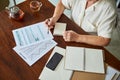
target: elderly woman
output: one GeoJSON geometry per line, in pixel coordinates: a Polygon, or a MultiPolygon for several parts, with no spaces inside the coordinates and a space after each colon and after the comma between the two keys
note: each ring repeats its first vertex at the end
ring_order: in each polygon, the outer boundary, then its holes
{"type": "Polygon", "coordinates": [[[84,30],[87,32],[91,33],[95,33],[91,35],[85,35],[79,34],[75,32],[70,30],[71,31],[66,31],[63,33],[63,37],[65,41],[70,42],[72,41],[77,42],[85,43],[93,45],[101,46],[105,46],[108,45],[111,39],[111,35],[113,30],[115,26],[116,18],[116,11],[112,4],[111,4],[110,0],[60,0],[56,7],[53,16],[49,19],[44,20],[49,27],[49,28],[53,28],[53,26],[57,21],[60,17],[64,10],[65,9],[70,9],[72,13],[71,14],[71,19],[84,30]]]}

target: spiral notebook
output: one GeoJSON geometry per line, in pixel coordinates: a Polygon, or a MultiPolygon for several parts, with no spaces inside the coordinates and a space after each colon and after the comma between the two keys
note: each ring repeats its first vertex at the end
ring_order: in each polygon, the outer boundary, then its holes
{"type": "Polygon", "coordinates": [[[99,73],[104,74],[105,72],[104,67],[104,63],[103,50],[99,49],[93,49],[89,48],[77,47],[67,46],[66,50],[65,63],[65,69],[80,71],[90,72],[95,73],[99,73]]]}

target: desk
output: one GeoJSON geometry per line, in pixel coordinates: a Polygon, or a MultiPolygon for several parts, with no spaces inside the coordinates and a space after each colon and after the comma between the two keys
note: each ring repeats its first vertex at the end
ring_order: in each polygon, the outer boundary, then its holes
{"type": "MultiPolygon", "coordinates": [[[[12,30],[28,25],[43,21],[47,18],[51,17],[54,11],[54,6],[46,0],[40,0],[43,4],[43,5],[39,13],[34,14],[30,11],[29,6],[29,0],[28,0],[23,3],[19,5],[18,5],[25,13],[24,19],[21,21],[15,21],[8,18],[8,14],[4,11],[0,12],[0,80],[38,80],[38,78],[44,66],[50,55],[52,51],[52,50],[47,53],[47,54],[37,61],[34,65],[30,66],[26,65],[28,64],[22,60],[15,52],[12,48],[15,46],[15,42],[13,37],[12,30]]],[[[115,58],[114,56],[102,47],[97,46],[93,46],[85,44],[71,42],[69,43],[64,41],[62,37],[54,37],[54,40],[59,44],[57,45],[64,48],[67,46],[65,45],[74,46],[86,47],[90,48],[103,49],[105,53],[105,62],[112,66],[113,67],[119,70],[120,70],[120,61],[115,58]]],[[[67,30],[69,30],[71,29],[77,32],[82,34],[86,34],[86,35],[88,34],[81,29],[73,22],[64,15],[63,14],[59,20],[59,22],[62,22],[67,23],[67,30]]]]}

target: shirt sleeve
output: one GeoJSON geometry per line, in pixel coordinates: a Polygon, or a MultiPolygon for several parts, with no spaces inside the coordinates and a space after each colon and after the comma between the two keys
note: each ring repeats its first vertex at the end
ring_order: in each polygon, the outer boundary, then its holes
{"type": "Polygon", "coordinates": [[[103,14],[102,15],[102,16],[98,29],[97,33],[98,31],[98,36],[106,37],[107,38],[111,38],[112,33],[114,28],[115,28],[116,18],[117,14],[116,16],[116,10],[114,8],[110,7],[107,8],[102,10],[105,10],[103,14]]]}
{"type": "Polygon", "coordinates": [[[72,5],[72,2],[75,0],[62,0],[62,4],[64,5],[66,9],[71,9],[72,5]]]}

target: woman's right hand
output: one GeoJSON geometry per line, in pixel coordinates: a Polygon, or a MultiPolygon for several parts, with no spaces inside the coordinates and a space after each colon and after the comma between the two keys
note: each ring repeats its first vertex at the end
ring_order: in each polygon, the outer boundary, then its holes
{"type": "Polygon", "coordinates": [[[50,30],[51,29],[52,29],[55,24],[57,21],[55,17],[53,17],[46,19],[45,22],[48,26],[50,30]]]}

